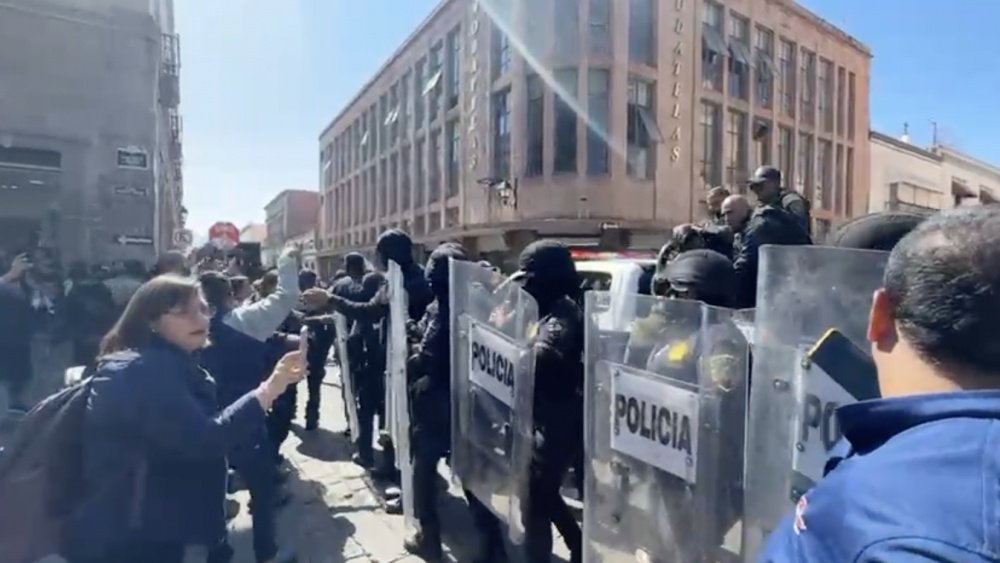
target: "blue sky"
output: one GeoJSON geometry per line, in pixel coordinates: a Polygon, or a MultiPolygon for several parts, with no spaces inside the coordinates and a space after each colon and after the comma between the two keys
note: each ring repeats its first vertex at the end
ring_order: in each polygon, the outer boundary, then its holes
{"type": "MultiPolygon", "coordinates": [[[[176,0],[177,26],[182,38],[182,105],[185,151],[185,199],[196,236],[203,237],[212,221],[225,220],[240,224],[263,218],[263,206],[282,189],[298,188],[313,189],[317,186],[318,135],[323,128],[438,3],[433,0],[176,0]]],[[[1000,3],[966,0],[950,4],[929,0],[805,0],[800,3],[866,43],[873,50],[871,104],[872,127],[886,133],[899,135],[908,121],[913,142],[929,143],[932,120],[938,122],[942,141],[1000,165],[1000,63],[997,58],[1000,48],[1000,3]]]]}

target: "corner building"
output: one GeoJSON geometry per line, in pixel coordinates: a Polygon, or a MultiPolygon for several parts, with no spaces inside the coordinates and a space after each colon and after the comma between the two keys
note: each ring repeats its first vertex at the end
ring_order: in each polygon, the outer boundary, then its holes
{"type": "Polygon", "coordinates": [[[839,220],[865,212],[868,192],[868,94],[870,54],[865,46],[789,0],[445,0],[321,135],[320,181],[322,195],[318,246],[322,257],[338,256],[350,250],[370,249],[383,228],[402,227],[428,247],[443,240],[458,240],[477,253],[494,260],[513,259],[524,245],[538,238],[558,238],[572,246],[655,249],[663,242],[665,228],[703,218],[706,188],[722,184],[736,189],[757,164],[771,163],[785,170],[787,183],[813,201],[814,228],[821,239],[839,220]]]}

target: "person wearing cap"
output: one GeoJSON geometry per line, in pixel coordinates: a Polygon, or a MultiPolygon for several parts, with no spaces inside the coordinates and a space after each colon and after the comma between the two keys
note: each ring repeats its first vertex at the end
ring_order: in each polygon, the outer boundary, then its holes
{"type": "Polygon", "coordinates": [[[748,182],[748,187],[756,196],[761,205],[772,205],[790,214],[807,234],[811,233],[811,216],[809,203],[797,192],[782,187],[782,172],[773,166],[766,165],[758,168],[748,182]]]}

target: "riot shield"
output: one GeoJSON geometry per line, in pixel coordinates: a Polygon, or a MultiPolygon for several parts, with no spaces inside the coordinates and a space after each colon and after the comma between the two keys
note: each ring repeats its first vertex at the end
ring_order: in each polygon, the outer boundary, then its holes
{"type": "Polygon", "coordinates": [[[749,357],[747,342],[735,321],[735,311],[711,307],[700,302],[638,295],[638,310],[649,311],[647,316],[633,320],[627,332],[604,329],[602,319],[614,302],[609,292],[587,292],[585,302],[586,358],[585,477],[584,514],[585,562],[671,562],[736,560],[741,552],[738,528],[742,507],[742,481],[749,357]]]}
{"type": "Polygon", "coordinates": [[[532,343],[538,320],[537,303],[515,283],[494,287],[494,272],[471,262],[452,260],[450,265],[451,365],[452,399],[452,445],[451,468],[464,486],[499,517],[507,522],[511,540],[519,544],[523,535],[521,512],[522,496],[527,489],[524,484],[534,436],[532,410],[534,365],[532,343]]]}
{"type": "Polygon", "coordinates": [[[387,357],[388,387],[391,391],[392,399],[386,410],[392,410],[388,427],[397,453],[396,458],[400,472],[404,520],[408,528],[417,529],[413,501],[412,468],[409,440],[410,424],[409,401],[407,373],[408,347],[407,330],[408,308],[408,298],[405,288],[402,270],[396,262],[390,260],[387,276],[388,291],[390,310],[386,343],[387,357]]]}
{"type": "Polygon", "coordinates": [[[753,382],[749,405],[744,533],[747,558],[756,557],[770,531],[812,485],[822,477],[828,453],[841,436],[835,413],[838,405],[878,397],[877,381],[864,336],[873,292],[880,287],[888,253],[816,246],[768,246],[761,248],[753,350],[753,382]]]}
{"type": "Polygon", "coordinates": [[[343,395],[348,423],[351,431],[352,444],[357,438],[359,433],[358,416],[357,412],[358,404],[354,390],[355,381],[351,372],[351,364],[348,346],[349,326],[347,318],[342,313],[334,313],[334,321],[336,336],[335,343],[337,347],[340,364],[339,368],[343,395]]]}

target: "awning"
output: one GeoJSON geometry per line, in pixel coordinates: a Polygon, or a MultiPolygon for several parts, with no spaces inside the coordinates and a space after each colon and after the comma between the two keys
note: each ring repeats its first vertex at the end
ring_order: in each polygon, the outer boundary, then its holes
{"type": "Polygon", "coordinates": [[[435,89],[440,82],[442,75],[442,71],[439,70],[432,75],[428,80],[422,93],[425,96],[435,89]]]}
{"type": "Polygon", "coordinates": [[[759,72],[765,72],[776,76],[780,74],[780,73],[771,55],[765,52],[758,50],[756,53],[756,59],[757,63],[756,67],[759,72]]]}
{"type": "Polygon", "coordinates": [[[951,183],[951,195],[962,198],[971,197],[976,197],[979,195],[966,185],[964,181],[952,178],[951,183]]]}
{"type": "Polygon", "coordinates": [[[720,55],[724,55],[728,50],[726,43],[722,35],[718,29],[708,26],[702,25],[702,36],[703,42],[708,49],[720,55]]]}
{"type": "Polygon", "coordinates": [[[979,191],[978,198],[981,203],[988,204],[997,203],[998,201],[992,193],[990,189],[983,187],[981,187],[979,191]]]}
{"type": "Polygon", "coordinates": [[[753,59],[748,46],[738,39],[731,36],[728,39],[728,49],[732,57],[738,62],[751,68],[753,59]]]}
{"type": "Polygon", "coordinates": [[[642,106],[635,106],[637,112],[645,128],[650,141],[657,143],[662,143],[663,141],[662,133],[656,121],[655,117],[650,109],[642,106]]]}

